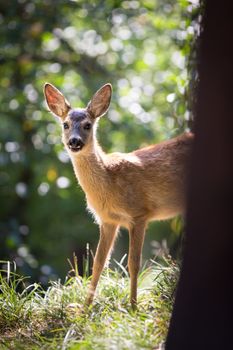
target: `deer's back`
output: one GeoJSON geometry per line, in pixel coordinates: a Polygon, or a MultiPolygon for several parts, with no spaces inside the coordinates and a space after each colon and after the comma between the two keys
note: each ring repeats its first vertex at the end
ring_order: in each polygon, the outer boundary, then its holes
{"type": "Polygon", "coordinates": [[[165,219],[173,216],[179,213],[183,212],[186,186],[187,170],[187,163],[193,138],[192,134],[183,134],[181,136],[159,144],[140,149],[128,154],[121,154],[119,153],[108,155],[106,159],[106,169],[108,174],[110,187],[108,198],[109,205],[116,208],[116,213],[121,212],[126,214],[131,217],[145,216],[148,220],[155,219],[165,219]]]}

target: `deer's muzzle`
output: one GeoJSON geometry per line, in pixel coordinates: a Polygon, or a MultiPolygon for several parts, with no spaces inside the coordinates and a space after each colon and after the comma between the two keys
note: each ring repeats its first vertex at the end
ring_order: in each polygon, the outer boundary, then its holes
{"type": "Polygon", "coordinates": [[[69,149],[73,151],[74,152],[80,151],[83,148],[84,144],[82,140],[80,139],[82,138],[79,138],[73,137],[69,139],[68,145],[69,149]]]}

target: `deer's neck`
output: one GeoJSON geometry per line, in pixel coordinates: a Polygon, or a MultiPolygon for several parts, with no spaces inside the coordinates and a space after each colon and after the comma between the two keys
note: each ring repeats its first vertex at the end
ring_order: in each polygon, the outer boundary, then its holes
{"type": "Polygon", "coordinates": [[[79,183],[83,189],[87,196],[93,192],[96,193],[100,188],[101,184],[105,182],[106,178],[106,169],[104,164],[104,160],[105,154],[104,152],[98,144],[97,141],[93,141],[93,145],[83,152],[81,150],[80,154],[71,155],[71,158],[74,170],[79,183]]]}

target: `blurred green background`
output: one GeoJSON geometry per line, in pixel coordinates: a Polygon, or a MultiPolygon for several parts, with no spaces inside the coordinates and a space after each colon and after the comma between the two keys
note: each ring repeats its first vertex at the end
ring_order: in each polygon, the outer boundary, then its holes
{"type": "MultiPolygon", "coordinates": [[[[84,195],[76,182],[70,162],[60,140],[61,131],[59,123],[48,111],[43,98],[43,84],[47,81],[58,87],[74,107],[83,107],[102,84],[109,82],[113,85],[113,98],[109,112],[99,123],[98,138],[105,151],[128,151],[175,136],[188,128],[190,120],[189,99],[187,93],[191,75],[190,52],[196,28],[197,1],[174,0],[91,1],[13,0],[9,3],[2,1],[0,5],[0,190],[1,197],[0,210],[0,260],[14,260],[21,272],[44,284],[51,278],[64,277],[69,269],[67,258],[71,259],[74,251],[77,255],[81,273],[86,243],[90,243],[90,250],[95,251],[98,238],[98,229],[90,215],[86,212],[84,195]]],[[[150,224],[147,234],[143,256],[147,260],[162,251],[169,249],[173,255],[177,255],[182,227],[181,219],[150,224]]],[[[128,251],[128,234],[122,230],[112,257],[118,260],[128,251]]]]}

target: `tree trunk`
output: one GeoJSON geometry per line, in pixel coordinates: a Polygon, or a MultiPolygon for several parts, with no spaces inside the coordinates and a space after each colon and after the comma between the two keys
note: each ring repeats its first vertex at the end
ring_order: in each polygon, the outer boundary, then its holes
{"type": "Polygon", "coordinates": [[[198,90],[197,117],[195,124],[195,143],[190,167],[191,171],[188,199],[186,236],[185,241],[183,264],[172,317],[166,344],[166,350],[216,350],[229,349],[233,347],[232,331],[233,327],[233,199],[233,115],[232,111],[233,93],[233,1],[227,0],[220,2],[216,0],[207,0],[205,10],[200,51],[200,82],[198,90]]]}

